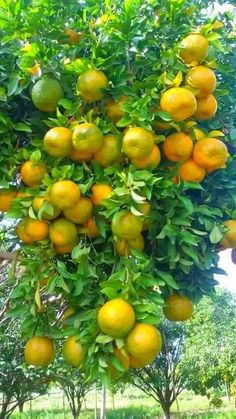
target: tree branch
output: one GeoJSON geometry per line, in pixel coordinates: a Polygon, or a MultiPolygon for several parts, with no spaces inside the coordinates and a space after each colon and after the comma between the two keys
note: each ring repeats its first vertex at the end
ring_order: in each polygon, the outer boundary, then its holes
{"type": "Polygon", "coordinates": [[[16,251],[14,252],[0,252],[0,260],[14,260],[16,257],[17,252],[16,251]]]}

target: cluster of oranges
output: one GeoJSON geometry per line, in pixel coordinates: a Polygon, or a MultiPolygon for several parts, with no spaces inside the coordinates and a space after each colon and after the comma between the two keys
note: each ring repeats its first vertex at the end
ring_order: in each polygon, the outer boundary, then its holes
{"type": "MultiPolygon", "coordinates": [[[[127,127],[121,135],[109,134],[105,135],[97,125],[91,122],[80,122],[72,120],[69,127],[54,127],[47,131],[43,140],[44,151],[56,159],[68,158],[77,163],[96,161],[103,169],[118,163],[131,164],[138,169],[155,170],[159,165],[163,154],[171,171],[173,162],[178,164],[178,176],[173,179],[176,183],[180,179],[200,183],[208,173],[225,166],[228,156],[227,146],[217,138],[208,137],[202,130],[193,124],[193,129],[169,134],[165,139],[161,151],[157,144],[155,132],[139,126],[127,127]]],[[[0,190],[0,211],[10,211],[14,199],[26,196],[32,196],[32,208],[36,217],[28,216],[17,225],[17,235],[25,245],[50,238],[56,254],[69,254],[79,241],[82,234],[97,238],[99,231],[93,213],[94,206],[100,206],[113,195],[113,188],[111,184],[94,183],[88,196],[82,196],[79,185],[70,179],[57,180],[47,191],[40,192],[36,197],[33,189],[31,194],[30,188],[38,187],[45,188],[42,183],[48,169],[42,161],[27,160],[20,168],[21,179],[28,188],[26,192],[0,190]]],[[[209,46],[207,41],[201,34],[191,34],[181,42],[179,54],[182,60],[191,67],[187,73],[184,86],[170,88],[162,94],[157,111],[167,112],[175,123],[181,123],[190,118],[200,121],[213,117],[217,109],[217,102],[213,94],[216,84],[216,77],[211,69],[201,63],[206,58],[209,46]]],[[[151,363],[161,349],[161,335],[155,327],[145,323],[136,322],[134,308],[120,297],[106,303],[99,309],[97,318],[98,330],[114,338],[124,339],[124,348],[114,347],[114,354],[126,370],[129,366],[138,368],[151,363]]],[[[151,204],[146,201],[140,204],[140,216],[134,215],[129,208],[120,209],[114,216],[111,222],[111,229],[117,254],[128,257],[133,249],[143,250],[145,245],[142,231],[148,228],[151,204]]],[[[79,76],[76,87],[77,93],[87,103],[92,103],[102,100],[110,83],[102,71],[95,69],[89,69],[79,76]]],[[[32,89],[32,100],[36,108],[44,112],[52,112],[56,110],[58,102],[63,96],[63,91],[58,81],[46,76],[38,81],[32,89]]],[[[25,349],[25,358],[28,363],[35,365],[46,365],[53,360],[55,350],[53,341],[47,337],[34,336],[27,343],[25,349]]],[[[192,315],[193,307],[190,299],[174,293],[165,300],[164,314],[170,321],[185,321],[192,315]]],[[[64,356],[72,366],[78,367],[82,365],[87,350],[80,343],[79,337],[75,335],[67,338],[63,350],[64,356]]],[[[111,99],[104,104],[103,112],[115,124],[126,114],[122,107],[130,99],[126,96],[121,96],[119,100],[111,99]]],[[[225,247],[236,247],[235,219],[225,222],[227,230],[223,243],[225,247]]],[[[172,124],[153,121],[153,125],[157,129],[172,130],[172,124]]],[[[108,363],[109,368],[112,373],[112,365],[108,363]]]]}
{"type": "MultiPolygon", "coordinates": [[[[141,368],[153,362],[155,358],[161,350],[162,346],[162,338],[160,333],[157,328],[150,324],[142,322],[137,322],[134,307],[122,298],[116,298],[105,303],[99,310],[97,316],[97,320],[99,331],[115,339],[124,339],[124,345],[120,348],[114,346],[113,351],[111,355],[118,359],[124,371],[128,370],[129,367],[136,368],[141,368]]],[[[40,337],[36,336],[29,339],[25,347],[25,359],[27,363],[37,366],[46,366],[53,361],[55,354],[55,348],[53,340],[47,337],[40,337]]],[[[165,303],[164,314],[166,318],[172,321],[184,321],[190,318],[193,312],[193,305],[191,301],[188,297],[177,294],[173,294],[166,299],[165,303]]],[[[74,367],[78,368],[82,366],[87,348],[82,345],[78,334],[67,338],[63,347],[63,355],[66,361],[74,367]]],[[[119,374],[108,358],[107,365],[111,378],[117,378],[119,374]]],[[[73,314],[74,310],[68,310],[63,320],[73,314]]]]}

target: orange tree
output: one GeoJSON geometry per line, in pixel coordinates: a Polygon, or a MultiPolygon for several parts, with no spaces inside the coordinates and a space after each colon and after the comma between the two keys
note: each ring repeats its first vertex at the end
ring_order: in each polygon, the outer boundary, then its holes
{"type": "Polygon", "coordinates": [[[218,249],[235,247],[235,130],[233,126],[235,87],[235,60],[233,19],[229,11],[219,22],[204,16],[205,2],[179,0],[122,1],[50,2],[45,0],[25,1],[8,1],[0,3],[1,58],[0,129],[2,136],[0,208],[4,216],[4,250],[13,243],[17,252],[16,267],[8,315],[22,318],[22,337],[29,338],[25,351],[26,362],[36,365],[48,365],[53,359],[58,340],[64,340],[64,357],[76,368],[81,367],[92,381],[98,377],[107,383],[111,377],[118,378],[128,367],[139,368],[152,362],[161,349],[161,337],[157,328],[162,307],[172,321],[185,320],[191,316],[194,304],[202,295],[213,293],[215,284],[214,275],[218,271],[218,249]],[[13,225],[13,230],[6,232],[6,225],[13,225]]]}

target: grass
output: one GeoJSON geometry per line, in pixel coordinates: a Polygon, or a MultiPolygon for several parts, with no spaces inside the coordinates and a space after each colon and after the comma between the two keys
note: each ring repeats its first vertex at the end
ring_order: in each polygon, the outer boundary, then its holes
{"type": "MultiPolygon", "coordinates": [[[[107,419],[158,419],[163,417],[161,410],[154,400],[135,388],[128,388],[124,393],[115,394],[114,401],[108,392],[107,396],[107,419]],[[116,408],[113,410],[113,401],[116,408]]],[[[213,410],[209,408],[209,402],[206,397],[196,396],[190,392],[185,392],[179,398],[179,404],[181,415],[177,415],[177,408],[175,404],[173,405],[172,412],[173,417],[177,419],[188,419],[192,418],[201,419],[236,419],[234,401],[229,402],[224,398],[224,403],[222,408],[218,410],[213,410]]],[[[28,418],[37,419],[71,419],[72,417],[66,400],[64,398],[64,404],[65,412],[63,409],[63,403],[62,394],[54,388],[50,395],[38,398],[32,402],[32,410],[30,415],[30,406],[28,402],[25,407],[25,413],[20,415],[18,412],[13,413],[12,418],[17,419],[24,419],[28,418]]],[[[86,397],[86,404],[83,403],[80,419],[94,419],[95,392],[91,391],[86,397]]],[[[100,400],[98,396],[98,408],[100,405],[100,400]]]]}
{"type": "MultiPolygon", "coordinates": [[[[140,406],[138,407],[129,407],[113,410],[115,411],[108,411],[106,418],[109,419],[156,419],[162,418],[162,414],[160,413],[159,409],[147,408],[140,406]]],[[[33,411],[31,416],[29,412],[22,414],[16,413],[12,415],[13,418],[18,419],[24,419],[28,418],[37,419],[50,419],[54,418],[59,419],[68,419],[72,417],[69,411],[64,411],[57,409],[55,410],[45,412],[41,411],[33,411]]],[[[174,417],[182,419],[236,419],[236,413],[227,413],[213,412],[211,413],[193,413],[181,414],[180,417],[175,414],[174,413],[174,417]]],[[[81,419],[94,419],[94,412],[82,412],[80,418],[81,419]]]]}

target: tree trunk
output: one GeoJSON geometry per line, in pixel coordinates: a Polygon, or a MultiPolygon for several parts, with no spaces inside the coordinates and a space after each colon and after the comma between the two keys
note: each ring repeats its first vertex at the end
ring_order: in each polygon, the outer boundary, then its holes
{"type": "Polygon", "coordinates": [[[18,406],[19,408],[19,412],[22,413],[23,413],[24,403],[25,402],[19,402],[18,406]]]}
{"type": "Polygon", "coordinates": [[[231,399],[231,387],[229,382],[227,382],[226,385],[226,393],[228,401],[232,400],[231,399]]]}
{"type": "Polygon", "coordinates": [[[169,419],[171,418],[170,411],[170,405],[162,405],[162,409],[164,414],[164,419],[169,419]]]}
{"type": "Polygon", "coordinates": [[[106,415],[106,389],[104,385],[102,387],[102,396],[100,412],[100,419],[105,419],[106,415]]]}
{"type": "Polygon", "coordinates": [[[10,402],[10,399],[6,398],[3,395],[2,405],[1,403],[0,419],[5,419],[7,416],[6,411],[7,413],[7,409],[10,402]]]}

